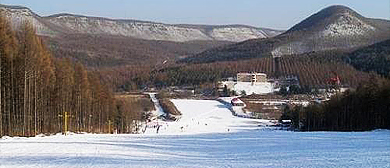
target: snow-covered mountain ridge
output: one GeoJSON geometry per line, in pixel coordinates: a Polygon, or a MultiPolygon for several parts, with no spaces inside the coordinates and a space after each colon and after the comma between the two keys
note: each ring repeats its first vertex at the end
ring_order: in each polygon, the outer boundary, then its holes
{"type": "Polygon", "coordinates": [[[185,58],[180,62],[209,62],[233,60],[272,56],[276,57],[292,55],[296,55],[315,52],[322,52],[331,50],[335,50],[348,52],[363,47],[368,46],[386,40],[390,38],[390,20],[368,18],[361,15],[349,7],[338,5],[334,5],[323,9],[303,20],[285,32],[272,38],[262,39],[253,39],[238,43],[224,46],[207,50],[194,56],[185,58]]]}
{"type": "Polygon", "coordinates": [[[7,17],[11,20],[14,27],[18,27],[24,21],[30,21],[36,29],[39,35],[54,36],[60,33],[74,33],[93,34],[116,35],[149,40],[160,40],[180,42],[199,40],[208,40],[225,41],[238,42],[250,39],[274,37],[283,31],[260,28],[242,25],[224,25],[220,26],[206,25],[179,25],[133,20],[129,20],[111,19],[99,17],[91,17],[69,14],[58,14],[45,17],[42,17],[36,14],[28,8],[16,6],[10,6],[0,5],[0,11],[4,12],[7,17]]]}
{"type": "Polygon", "coordinates": [[[363,45],[369,45],[388,38],[390,36],[386,35],[390,32],[390,22],[385,20],[380,22],[386,22],[388,23],[379,25],[377,20],[363,17],[355,11],[347,7],[338,5],[334,6],[331,6],[322,10],[299,23],[282,35],[289,36],[290,42],[275,48],[271,53],[278,56],[283,55],[300,54],[315,51],[319,51],[337,49],[347,49],[359,47],[363,45]]]}

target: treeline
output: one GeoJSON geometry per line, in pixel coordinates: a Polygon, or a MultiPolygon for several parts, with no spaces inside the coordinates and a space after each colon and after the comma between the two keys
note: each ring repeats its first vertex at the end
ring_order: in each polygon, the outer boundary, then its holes
{"type": "Polygon", "coordinates": [[[109,88],[100,82],[99,75],[94,72],[87,71],[81,63],[74,63],[69,59],[54,59],[40,38],[36,36],[35,32],[30,23],[23,23],[18,30],[12,30],[10,24],[4,17],[0,17],[0,137],[5,135],[12,136],[34,136],[41,133],[54,133],[67,131],[80,132],[89,132],[106,133],[112,131],[112,123],[117,116],[116,109],[115,100],[109,88]]]}
{"type": "Polygon", "coordinates": [[[346,59],[346,63],[347,62],[354,66],[355,68],[360,70],[370,72],[368,71],[373,71],[377,73],[386,77],[390,77],[390,40],[386,40],[372,45],[370,46],[359,49],[349,54],[348,55],[348,59],[346,59]]]}
{"type": "Polygon", "coordinates": [[[141,130],[142,122],[143,121],[150,119],[150,111],[155,110],[154,105],[149,96],[140,94],[138,95],[116,95],[115,98],[115,117],[113,121],[113,126],[117,131],[117,133],[137,133],[141,130]]]}
{"type": "Polygon", "coordinates": [[[348,91],[342,94],[340,93],[334,96],[328,101],[321,104],[312,104],[306,107],[298,106],[291,108],[286,108],[281,118],[282,119],[291,119],[294,127],[302,131],[361,131],[377,129],[390,129],[390,82],[385,82],[378,80],[373,77],[369,81],[362,84],[354,91],[348,91]]]}
{"type": "Polygon", "coordinates": [[[269,78],[280,76],[297,76],[299,80],[300,90],[309,90],[317,88],[325,88],[328,84],[328,80],[335,77],[334,71],[339,75],[342,85],[356,88],[360,82],[368,79],[370,74],[356,70],[354,67],[344,62],[345,58],[345,53],[337,51],[329,51],[327,52],[321,52],[286,56],[280,58],[279,67],[278,69],[274,59],[270,57],[253,59],[249,60],[220,62],[196,64],[182,64],[168,65],[156,67],[152,67],[143,65],[137,66],[131,66],[104,70],[100,71],[103,79],[108,82],[115,82],[112,87],[116,87],[120,90],[126,90],[126,91],[148,87],[184,86],[185,85],[198,86],[206,83],[210,84],[214,84],[224,78],[236,76],[237,72],[262,72],[267,74],[269,78]]]}

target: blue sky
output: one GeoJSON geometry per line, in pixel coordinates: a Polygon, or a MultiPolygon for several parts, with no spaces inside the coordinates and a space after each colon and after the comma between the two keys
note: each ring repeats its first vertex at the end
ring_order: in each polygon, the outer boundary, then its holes
{"type": "Polygon", "coordinates": [[[325,7],[336,4],[349,6],[364,16],[369,17],[386,19],[390,20],[390,0],[136,0],[40,0],[0,0],[0,3],[11,5],[20,5],[28,7],[41,16],[45,16],[60,13],[70,13],[91,16],[98,16],[111,18],[132,19],[152,21],[175,24],[179,23],[188,24],[244,24],[253,26],[280,29],[287,29],[307,17],[325,7]]]}

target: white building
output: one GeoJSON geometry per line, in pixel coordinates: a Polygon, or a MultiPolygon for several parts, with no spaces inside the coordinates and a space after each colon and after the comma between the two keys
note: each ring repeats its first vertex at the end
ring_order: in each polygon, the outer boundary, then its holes
{"type": "Polygon", "coordinates": [[[237,94],[241,94],[243,92],[248,95],[253,94],[266,94],[274,92],[274,87],[271,83],[267,81],[267,75],[263,73],[238,73],[237,76],[237,81],[231,80],[229,80],[221,81],[219,87],[221,92],[225,86],[230,90],[234,90],[237,94]]]}
{"type": "Polygon", "coordinates": [[[251,82],[253,84],[259,82],[267,82],[267,75],[263,73],[238,73],[237,76],[237,82],[251,82]]]}

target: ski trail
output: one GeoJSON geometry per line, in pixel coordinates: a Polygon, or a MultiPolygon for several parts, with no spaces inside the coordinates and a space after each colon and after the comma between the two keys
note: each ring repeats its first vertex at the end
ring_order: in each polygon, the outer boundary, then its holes
{"type": "Polygon", "coordinates": [[[166,114],[162,108],[157,98],[156,97],[156,93],[149,93],[149,95],[151,99],[154,104],[156,110],[154,112],[153,110],[153,115],[157,118],[159,118],[161,116],[166,116],[166,114]]]}
{"type": "Polygon", "coordinates": [[[268,120],[242,118],[234,116],[233,115],[229,106],[220,102],[216,100],[200,100],[178,99],[173,99],[171,100],[178,109],[182,114],[181,118],[177,121],[168,122],[160,120],[156,120],[160,126],[159,130],[157,131],[158,127],[151,127],[144,133],[149,134],[166,134],[170,135],[191,134],[220,133],[233,132],[242,131],[252,129],[260,129],[259,125],[272,125],[272,123],[268,120]]]}

